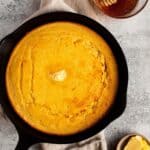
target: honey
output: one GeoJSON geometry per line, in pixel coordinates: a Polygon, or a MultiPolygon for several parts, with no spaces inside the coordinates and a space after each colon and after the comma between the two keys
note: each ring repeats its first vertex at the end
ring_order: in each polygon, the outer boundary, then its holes
{"type": "Polygon", "coordinates": [[[121,17],[126,15],[130,13],[136,6],[138,2],[138,0],[95,0],[95,2],[100,9],[101,10],[105,13],[109,15],[109,16],[116,17],[121,17]]]}

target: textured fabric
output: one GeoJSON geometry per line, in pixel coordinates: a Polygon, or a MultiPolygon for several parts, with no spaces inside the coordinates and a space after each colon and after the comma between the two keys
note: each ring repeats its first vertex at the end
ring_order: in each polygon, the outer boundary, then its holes
{"type": "Polygon", "coordinates": [[[41,144],[42,149],[45,150],[107,150],[106,145],[105,137],[104,135],[104,131],[102,131],[102,132],[89,139],[87,139],[87,140],[72,144],[63,145],[53,144],[41,144]]]}

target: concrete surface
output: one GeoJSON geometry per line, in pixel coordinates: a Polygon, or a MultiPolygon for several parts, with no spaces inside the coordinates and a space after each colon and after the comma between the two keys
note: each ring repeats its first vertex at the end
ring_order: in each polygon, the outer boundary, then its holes
{"type": "MultiPolygon", "coordinates": [[[[150,1],[147,6],[141,13],[134,17],[127,19],[122,20],[116,19],[111,18],[104,15],[96,10],[92,10],[87,12],[82,5],[79,0],[66,0],[67,5],[72,5],[72,3],[79,3],[80,5],[75,8],[79,13],[87,15],[94,18],[102,24],[108,29],[112,32],[119,42],[122,48],[127,59],[129,70],[129,82],[127,98],[127,107],[123,115],[111,124],[106,128],[105,133],[107,140],[109,149],[112,150],[119,138],[128,133],[137,132],[141,133],[145,135],[150,138],[150,1]]],[[[41,0],[0,0],[0,39],[1,39],[11,32],[25,19],[38,9],[41,0]]],[[[1,109],[0,114],[0,150],[13,150],[17,142],[18,138],[16,131],[14,127],[5,117],[1,109]]]]}

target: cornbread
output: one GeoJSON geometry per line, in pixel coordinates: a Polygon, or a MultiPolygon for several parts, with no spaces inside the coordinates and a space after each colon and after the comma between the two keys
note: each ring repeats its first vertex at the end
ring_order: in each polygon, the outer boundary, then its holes
{"type": "Polygon", "coordinates": [[[34,128],[48,134],[65,135],[75,134],[88,128],[95,124],[98,120],[102,119],[113,103],[116,93],[118,85],[118,75],[116,62],[112,52],[109,46],[102,37],[87,27],[76,23],[66,22],[61,22],[61,21],[43,25],[26,34],[20,41],[13,50],[8,63],[6,73],[6,81],[7,91],[11,104],[18,115],[27,123],[34,128]]]}

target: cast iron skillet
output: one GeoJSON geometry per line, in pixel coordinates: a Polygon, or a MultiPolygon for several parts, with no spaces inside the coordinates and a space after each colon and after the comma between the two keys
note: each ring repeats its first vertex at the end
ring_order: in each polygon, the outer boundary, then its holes
{"type": "Polygon", "coordinates": [[[51,12],[53,13],[48,13],[34,18],[28,21],[22,25],[16,30],[11,34],[4,38],[0,43],[0,100],[4,110],[17,129],[19,136],[19,141],[17,145],[16,150],[27,150],[29,146],[30,146],[36,143],[42,142],[59,143],[59,144],[76,142],[83,140],[92,136],[99,132],[103,129],[111,122],[121,115],[125,109],[126,103],[126,95],[128,80],[128,71],[126,61],[120,46],[110,32],[108,31],[102,26],[93,20],[87,17],[78,14],[67,12],[51,12]],[[31,127],[26,123],[16,114],[11,105],[8,99],[8,96],[6,91],[5,78],[5,74],[8,61],[12,51],[14,47],[23,36],[33,29],[41,25],[57,21],[67,21],[79,23],[84,25],[90,28],[95,31],[99,34],[104,38],[111,48],[116,59],[118,65],[119,77],[119,85],[114,104],[112,106],[108,113],[105,116],[105,117],[90,128],[82,132],[73,135],[65,136],[50,135],[37,130],[31,127]]]}

